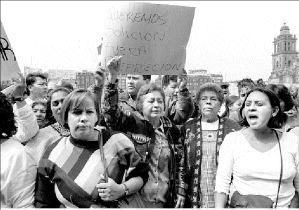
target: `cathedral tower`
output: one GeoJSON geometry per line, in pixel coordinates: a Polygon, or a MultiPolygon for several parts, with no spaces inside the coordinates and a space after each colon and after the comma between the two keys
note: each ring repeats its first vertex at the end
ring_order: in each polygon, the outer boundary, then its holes
{"type": "Polygon", "coordinates": [[[290,34],[290,30],[288,26],[287,26],[285,22],[282,27],[280,29],[280,33],[276,38],[275,37],[273,42],[274,46],[274,52],[272,55],[272,70],[271,75],[269,79],[269,82],[276,83],[287,83],[291,84],[297,75],[293,75],[296,73],[294,68],[298,65],[298,53],[296,50],[296,39],[297,41],[296,35],[294,35],[290,34]]]}

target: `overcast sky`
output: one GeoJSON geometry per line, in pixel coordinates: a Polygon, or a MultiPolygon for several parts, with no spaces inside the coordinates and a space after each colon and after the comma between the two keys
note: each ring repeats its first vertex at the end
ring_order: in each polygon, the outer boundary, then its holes
{"type": "MultiPolygon", "coordinates": [[[[223,73],[225,80],[237,80],[246,77],[268,79],[272,68],[273,39],[279,35],[280,29],[284,22],[289,26],[291,34],[299,35],[299,1],[188,1],[149,1],[153,3],[188,6],[196,7],[195,14],[187,51],[186,69],[207,69],[209,73],[223,73]]],[[[109,5],[117,4],[117,2],[101,1],[68,1],[64,2],[58,1],[1,1],[1,19],[22,71],[25,66],[31,66],[45,70],[52,69],[94,70],[99,60],[97,53],[97,46],[100,42],[100,38],[103,32],[103,20],[109,5]]]]}

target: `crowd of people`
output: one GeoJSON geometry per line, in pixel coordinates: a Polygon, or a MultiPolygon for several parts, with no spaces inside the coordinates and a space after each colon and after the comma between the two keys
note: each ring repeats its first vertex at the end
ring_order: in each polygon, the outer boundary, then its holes
{"type": "Polygon", "coordinates": [[[119,89],[117,76],[120,72],[121,57],[117,56],[110,60],[105,68],[99,67],[95,72],[95,84],[86,89],[76,89],[69,82],[50,83],[42,73],[31,73],[24,78],[21,74],[21,81],[2,90],[0,94],[1,174],[1,207],[14,208],[28,207],[33,208],[91,208],[222,208],[257,207],[270,208],[276,207],[291,208],[299,208],[299,97],[298,88],[294,86],[288,87],[281,84],[266,84],[260,80],[256,82],[249,78],[244,78],[238,82],[238,95],[230,94],[228,83],[206,83],[197,88],[194,98],[187,88],[187,72],[183,69],[179,75],[164,75],[161,86],[151,82],[151,75],[127,75],[125,92],[119,89]]]}

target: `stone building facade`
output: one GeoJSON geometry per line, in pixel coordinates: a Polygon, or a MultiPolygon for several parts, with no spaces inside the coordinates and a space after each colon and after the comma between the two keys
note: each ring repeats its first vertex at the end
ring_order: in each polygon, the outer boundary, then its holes
{"type": "Polygon", "coordinates": [[[280,29],[280,34],[275,38],[273,42],[274,46],[274,51],[272,55],[272,71],[270,76],[267,83],[282,84],[289,86],[294,85],[299,87],[299,60],[298,53],[296,49],[296,43],[297,39],[295,34],[292,35],[288,26],[284,22],[284,24],[280,29]]]}

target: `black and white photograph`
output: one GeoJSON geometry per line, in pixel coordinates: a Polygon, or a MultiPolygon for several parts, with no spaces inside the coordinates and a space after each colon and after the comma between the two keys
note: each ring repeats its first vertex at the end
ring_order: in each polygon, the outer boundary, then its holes
{"type": "Polygon", "coordinates": [[[299,1],[86,1],[15,1],[1,0],[1,35],[0,40],[1,66],[0,70],[1,208],[217,208],[299,208],[299,41],[299,1]]]}

